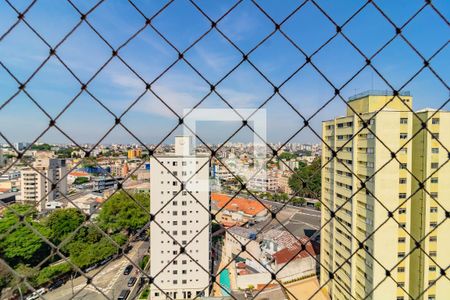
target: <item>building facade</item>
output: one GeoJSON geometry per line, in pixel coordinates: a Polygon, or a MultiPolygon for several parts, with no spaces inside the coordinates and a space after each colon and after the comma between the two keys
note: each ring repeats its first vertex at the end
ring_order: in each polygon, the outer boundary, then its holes
{"type": "Polygon", "coordinates": [[[322,193],[321,270],[321,284],[326,284],[327,291],[333,299],[409,299],[409,295],[423,299],[444,299],[450,292],[450,282],[446,280],[433,281],[439,277],[439,266],[447,268],[450,259],[444,249],[448,249],[450,241],[443,234],[450,231],[448,222],[430,233],[445,216],[445,212],[450,210],[450,202],[443,197],[450,195],[450,181],[448,164],[433,174],[447,159],[450,142],[450,133],[442,129],[450,127],[450,113],[427,110],[412,113],[412,97],[406,93],[395,97],[386,93],[369,92],[350,98],[346,116],[323,122],[322,168],[322,193]],[[433,134],[421,130],[422,121],[426,121],[428,128],[433,134]],[[421,242],[422,251],[415,249],[415,240],[421,242]],[[428,192],[419,189],[419,181],[425,181],[424,186],[428,192]],[[386,279],[388,275],[393,279],[386,279]],[[333,159],[333,150],[336,155],[333,159]]]}
{"type": "Polygon", "coordinates": [[[201,296],[208,296],[209,292],[211,267],[210,262],[210,204],[209,181],[209,156],[196,156],[192,148],[190,137],[175,137],[175,153],[151,158],[151,197],[150,210],[155,219],[150,226],[150,254],[151,258],[150,273],[154,279],[151,289],[151,299],[164,299],[168,296],[173,299],[192,299],[201,296]]]}
{"type": "Polygon", "coordinates": [[[47,153],[38,153],[32,168],[25,168],[21,170],[21,201],[33,205],[40,211],[45,210],[47,206],[47,203],[54,203],[63,196],[67,194],[67,176],[66,163],[64,159],[59,159],[53,158],[51,154],[47,153]]]}

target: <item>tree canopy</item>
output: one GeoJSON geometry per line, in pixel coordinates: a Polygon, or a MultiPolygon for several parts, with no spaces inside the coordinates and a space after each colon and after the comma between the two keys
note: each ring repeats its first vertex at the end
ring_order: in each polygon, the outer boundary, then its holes
{"type": "Polygon", "coordinates": [[[293,153],[289,152],[283,152],[277,156],[279,157],[277,158],[284,160],[288,160],[297,158],[297,155],[293,153]]]}
{"type": "Polygon", "coordinates": [[[102,208],[97,219],[101,228],[106,230],[110,233],[115,233],[123,231],[133,232],[145,226],[149,220],[149,193],[134,193],[130,195],[134,198],[133,199],[124,192],[120,191],[112,196],[102,207],[102,208]]]}
{"type": "Polygon", "coordinates": [[[309,166],[303,163],[300,163],[298,168],[294,174],[293,173],[289,180],[289,185],[293,191],[297,193],[300,196],[311,198],[320,198],[321,192],[321,162],[320,158],[316,158],[309,166]],[[304,187],[303,182],[306,182],[304,187]]]}
{"type": "Polygon", "coordinates": [[[0,235],[2,236],[0,239],[0,254],[12,267],[20,263],[26,263],[33,264],[40,261],[44,257],[48,256],[50,252],[50,248],[39,235],[39,233],[46,237],[48,236],[49,232],[44,226],[32,220],[32,218],[36,212],[34,209],[27,205],[14,204],[6,210],[4,216],[0,221],[0,235]],[[26,225],[25,222],[20,222],[18,214],[24,216],[24,220],[30,225],[26,225]]]}
{"type": "Polygon", "coordinates": [[[63,241],[65,237],[76,230],[83,222],[85,218],[83,214],[79,210],[75,208],[64,209],[56,210],[52,211],[45,221],[47,227],[50,231],[50,238],[55,244],[59,244],[63,241]]]}

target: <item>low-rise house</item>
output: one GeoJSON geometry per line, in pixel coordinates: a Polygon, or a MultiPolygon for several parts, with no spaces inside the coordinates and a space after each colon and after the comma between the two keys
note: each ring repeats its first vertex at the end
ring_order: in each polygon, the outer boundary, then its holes
{"type": "Polygon", "coordinates": [[[236,197],[232,199],[230,196],[222,194],[212,193],[211,198],[212,212],[217,213],[216,218],[223,226],[227,227],[240,226],[249,222],[256,223],[266,220],[268,216],[268,209],[262,203],[257,200],[236,197]]]}

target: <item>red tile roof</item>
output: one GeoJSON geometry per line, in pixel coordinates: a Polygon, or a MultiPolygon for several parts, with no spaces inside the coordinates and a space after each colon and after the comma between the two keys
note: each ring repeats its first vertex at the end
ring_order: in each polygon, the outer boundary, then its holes
{"type": "Polygon", "coordinates": [[[89,177],[89,173],[85,172],[78,171],[74,171],[69,174],[70,175],[76,177],[89,177]]]}
{"type": "Polygon", "coordinates": [[[211,200],[216,202],[219,209],[225,206],[225,209],[231,211],[241,211],[248,215],[254,216],[266,209],[263,204],[256,200],[244,198],[239,198],[237,197],[230,201],[231,197],[227,195],[215,193],[211,193],[211,200]]]}
{"type": "Polygon", "coordinates": [[[301,258],[305,258],[311,256],[317,256],[320,250],[318,244],[314,242],[307,241],[307,238],[302,238],[301,241],[305,246],[305,250],[301,251],[301,244],[298,242],[277,252],[272,255],[276,264],[283,264],[289,261],[301,258]]]}

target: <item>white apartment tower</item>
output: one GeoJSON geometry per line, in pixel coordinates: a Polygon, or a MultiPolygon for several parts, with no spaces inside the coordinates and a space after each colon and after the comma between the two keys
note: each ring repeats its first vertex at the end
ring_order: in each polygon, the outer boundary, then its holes
{"type": "Polygon", "coordinates": [[[196,156],[193,149],[191,137],[175,137],[175,153],[151,158],[151,197],[150,210],[154,220],[150,226],[150,253],[151,257],[150,272],[154,279],[151,289],[151,299],[165,299],[169,297],[173,299],[192,299],[201,296],[208,296],[210,281],[210,204],[209,181],[209,156],[196,156]]]}
{"type": "Polygon", "coordinates": [[[59,198],[67,193],[66,163],[64,159],[57,159],[52,157],[52,155],[46,152],[42,152],[37,154],[36,160],[33,164],[34,169],[30,168],[24,168],[21,172],[21,198],[22,202],[34,205],[40,211],[44,210],[48,204],[53,203],[59,198]],[[53,184],[55,185],[53,191],[52,188],[53,184]]]}

